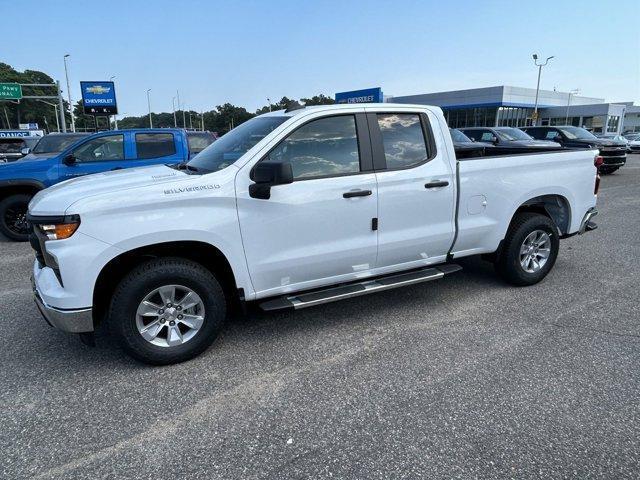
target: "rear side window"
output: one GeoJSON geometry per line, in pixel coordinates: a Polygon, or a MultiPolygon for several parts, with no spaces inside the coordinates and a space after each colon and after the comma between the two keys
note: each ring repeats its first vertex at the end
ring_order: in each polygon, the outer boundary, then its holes
{"type": "MultiPolygon", "coordinates": [[[[535,139],[542,139],[549,136],[548,135],[551,133],[547,130],[549,129],[533,128],[535,129],[524,129],[525,133],[526,133],[535,139]]],[[[555,136],[555,132],[554,134],[551,136],[555,136]]]]}
{"type": "Polygon", "coordinates": [[[429,157],[428,150],[420,117],[418,114],[392,113],[387,114],[378,114],[377,119],[382,138],[386,163],[388,169],[400,168],[405,168],[417,165],[426,161],[429,157]]]}
{"type": "Polygon", "coordinates": [[[139,159],[144,159],[155,158],[173,155],[177,152],[176,151],[173,134],[169,133],[137,133],[135,136],[136,141],[137,157],[139,159]]]}
{"type": "MultiPolygon", "coordinates": [[[[558,133],[554,130],[548,130],[544,138],[548,140],[552,140],[556,138],[558,135],[558,133]]],[[[535,136],[534,138],[536,138],[535,136]]]]}
{"type": "Polygon", "coordinates": [[[305,179],[358,173],[360,169],[360,162],[355,117],[351,115],[338,116],[323,118],[309,122],[296,130],[279,144],[269,155],[270,161],[291,163],[294,179],[305,179]]]}

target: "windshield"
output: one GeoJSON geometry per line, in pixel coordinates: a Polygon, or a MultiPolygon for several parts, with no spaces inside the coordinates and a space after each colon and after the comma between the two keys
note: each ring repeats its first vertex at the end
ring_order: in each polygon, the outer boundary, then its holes
{"type": "Polygon", "coordinates": [[[188,168],[205,173],[221,170],[232,164],[276,128],[291,117],[286,116],[267,116],[263,117],[256,117],[246,122],[235,128],[217,140],[198,154],[187,164],[188,168]]]}
{"type": "Polygon", "coordinates": [[[61,152],[80,139],[85,137],[85,135],[46,135],[40,140],[33,150],[33,153],[39,154],[48,153],[56,153],[61,152]]]}
{"type": "Polygon", "coordinates": [[[502,138],[509,141],[522,140],[532,140],[532,137],[527,134],[521,130],[514,128],[501,128],[496,130],[497,134],[502,138]]]}
{"type": "Polygon", "coordinates": [[[594,135],[585,129],[578,127],[560,127],[559,129],[567,138],[572,140],[575,139],[579,139],[592,140],[596,138],[594,135]]]}
{"type": "Polygon", "coordinates": [[[472,140],[463,133],[461,131],[454,129],[450,129],[452,140],[455,142],[465,143],[466,142],[472,142],[472,140]]]}

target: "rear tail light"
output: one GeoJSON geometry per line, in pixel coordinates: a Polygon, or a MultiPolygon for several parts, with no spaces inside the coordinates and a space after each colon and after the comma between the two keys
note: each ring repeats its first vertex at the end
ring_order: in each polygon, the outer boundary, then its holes
{"type": "Polygon", "coordinates": [[[599,190],[600,182],[599,168],[603,165],[604,161],[603,157],[599,155],[597,155],[594,159],[594,164],[597,170],[596,172],[596,176],[594,190],[594,195],[597,195],[599,190]]]}
{"type": "Polygon", "coordinates": [[[603,157],[599,155],[594,157],[594,165],[598,168],[603,165],[604,161],[603,157]]]}

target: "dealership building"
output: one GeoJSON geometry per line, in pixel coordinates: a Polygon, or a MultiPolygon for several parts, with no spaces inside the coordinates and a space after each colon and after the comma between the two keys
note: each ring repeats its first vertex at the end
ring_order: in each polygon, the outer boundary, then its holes
{"type": "MultiPolygon", "coordinates": [[[[508,86],[496,86],[483,88],[401,96],[385,96],[385,102],[434,105],[442,108],[449,125],[454,128],[477,126],[509,126],[518,127],[532,125],[533,121],[536,93],[536,89],[508,86]]],[[[629,130],[640,131],[640,106],[634,106],[632,102],[622,103],[605,103],[603,98],[588,97],[577,95],[567,92],[540,90],[538,98],[538,125],[563,125],[567,124],[584,127],[596,133],[618,133],[629,130]]]]}

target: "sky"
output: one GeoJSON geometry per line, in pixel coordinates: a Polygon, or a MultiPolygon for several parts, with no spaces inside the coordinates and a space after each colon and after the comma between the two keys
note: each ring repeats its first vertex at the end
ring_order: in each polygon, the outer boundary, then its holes
{"type": "MultiPolygon", "coordinates": [[[[542,71],[541,89],[578,90],[585,96],[640,103],[640,0],[498,1],[379,1],[375,0],[301,1],[106,0],[102,1],[51,0],[20,0],[20,18],[3,23],[0,61],[19,69],[42,70],[65,84],[63,57],[68,52],[72,98],[79,100],[81,80],[107,80],[114,75],[120,112],[122,116],[146,114],[149,87],[152,111],[170,111],[177,88],[184,107],[202,112],[228,101],[252,111],[283,96],[295,99],[320,93],[333,96],[335,92],[381,86],[385,95],[405,95],[500,85],[535,88],[537,70],[530,55],[555,56],[542,71]]],[[[0,0],[0,10],[16,7],[15,0],[0,0]]]]}

